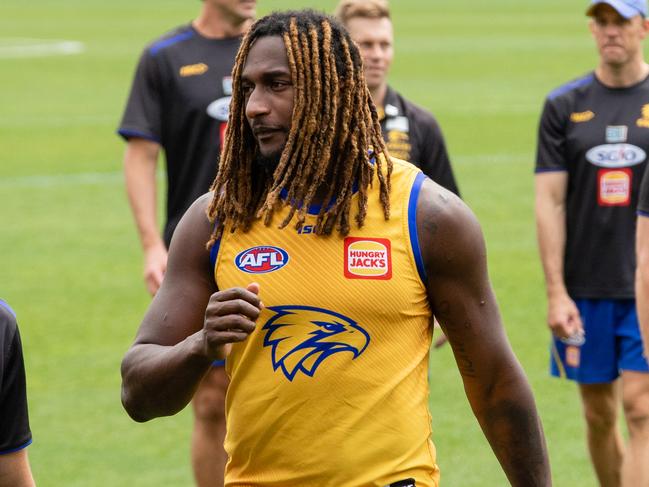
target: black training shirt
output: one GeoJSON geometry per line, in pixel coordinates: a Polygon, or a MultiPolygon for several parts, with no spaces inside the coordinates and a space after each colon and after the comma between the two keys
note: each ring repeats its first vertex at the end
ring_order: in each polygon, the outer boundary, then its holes
{"type": "Polygon", "coordinates": [[[459,196],[459,190],[456,183],[440,126],[432,114],[402,97],[399,93],[388,87],[384,103],[381,124],[384,139],[390,155],[412,163],[421,168],[423,173],[437,183],[459,196]]]}
{"type": "Polygon", "coordinates": [[[634,297],[635,245],[635,212],[640,184],[649,150],[649,78],[629,88],[608,88],[591,73],[554,90],[546,100],[539,127],[536,172],[568,171],[568,183],[566,201],[566,241],[564,265],[564,277],[569,294],[574,298],[630,298],[634,297]]]}
{"type": "Polygon", "coordinates": [[[222,139],[227,122],[231,92],[231,73],[241,38],[211,39],[203,37],[189,24],[169,32],[148,46],[142,54],[136,71],[127,105],[118,133],[126,139],[138,137],[158,142],[164,149],[167,167],[167,219],[164,231],[164,240],[168,247],[173,232],[180,218],[197,197],[207,192],[216,174],[222,139]]]}
{"type": "Polygon", "coordinates": [[[21,342],[14,312],[4,301],[0,300],[0,455],[14,452],[23,449],[31,443],[32,437],[29,425],[26,392],[26,382],[21,342]]]}

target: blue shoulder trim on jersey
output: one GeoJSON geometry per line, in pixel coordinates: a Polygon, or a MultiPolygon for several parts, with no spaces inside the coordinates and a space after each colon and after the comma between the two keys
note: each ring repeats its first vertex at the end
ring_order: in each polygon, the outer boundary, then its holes
{"type": "Polygon", "coordinates": [[[225,365],[225,360],[214,360],[211,365],[213,367],[224,367],[225,365]]]}
{"type": "Polygon", "coordinates": [[[408,206],[408,222],[410,241],[418,272],[421,279],[424,284],[427,282],[426,273],[418,238],[418,234],[416,220],[416,212],[418,199],[421,188],[426,176],[421,172],[417,174],[411,190],[408,206]]]}
{"type": "Polygon", "coordinates": [[[594,73],[589,73],[589,74],[575,80],[573,80],[559,87],[554,90],[547,96],[551,100],[566,93],[572,90],[588,84],[594,80],[594,73]]]}
{"type": "Polygon", "coordinates": [[[181,42],[190,38],[194,36],[194,32],[192,30],[188,30],[174,36],[160,41],[154,44],[150,48],[150,53],[155,56],[159,51],[176,43],[181,42]]]}
{"type": "Polygon", "coordinates": [[[645,217],[649,217],[649,212],[641,210],[637,210],[636,213],[639,216],[645,217]]]}
{"type": "Polygon", "coordinates": [[[565,172],[568,170],[565,168],[536,168],[535,171],[535,173],[539,173],[554,172],[565,172]]]}
{"type": "Polygon", "coordinates": [[[17,452],[18,451],[22,450],[27,447],[32,443],[32,439],[30,438],[26,443],[18,447],[8,450],[0,451],[0,455],[3,455],[17,452]]]}
{"type": "MultiPolygon", "coordinates": [[[[306,212],[310,215],[318,215],[322,208],[322,204],[311,204],[306,212]]],[[[280,192],[280,198],[285,200],[288,196],[288,192],[284,187],[280,192]]],[[[358,191],[358,183],[354,181],[352,188],[352,192],[355,193],[358,191]]],[[[328,210],[336,201],[336,197],[334,196],[327,206],[328,210]]],[[[303,206],[300,204],[296,207],[299,209],[303,206]]]]}
{"type": "Polygon", "coordinates": [[[16,318],[17,316],[15,312],[9,305],[9,304],[4,301],[5,300],[0,299],[0,306],[4,308],[8,311],[16,318]]]}
{"type": "Polygon", "coordinates": [[[214,268],[216,264],[216,260],[219,250],[221,241],[220,237],[213,245],[210,251],[210,261],[212,265],[212,272],[214,272],[214,268]]]}
{"type": "Polygon", "coordinates": [[[132,138],[140,138],[152,141],[161,144],[161,141],[154,136],[140,132],[131,130],[124,129],[120,129],[116,132],[121,136],[127,141],[132,138]]]}

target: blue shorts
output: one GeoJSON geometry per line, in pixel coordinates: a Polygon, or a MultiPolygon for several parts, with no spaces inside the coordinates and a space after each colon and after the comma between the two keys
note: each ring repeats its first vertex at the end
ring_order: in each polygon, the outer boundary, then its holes
{"type": "Polygon", "coordinates": [[[211,365],[213,367],[224,367],[225,365],[225,360],[214,360],[211,365]]]}
{"type": "Polygon", "coordinates": [[[551,351],[551,375],[566,378],[585,384],[609,383],[615,380],[622,370],[642,372],[649,372],[649,365],[643,354],[642,341],[640,333],[634,299],[577,299],[575,302],[579,310],[584,328],[585,335],[583,340],[559,339],[554,336],[551,351]]]}

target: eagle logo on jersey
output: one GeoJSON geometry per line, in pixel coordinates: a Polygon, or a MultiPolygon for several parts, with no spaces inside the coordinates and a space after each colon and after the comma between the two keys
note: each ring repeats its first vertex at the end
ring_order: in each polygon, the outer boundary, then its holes
{"type": "Polygon", "coordinates": [[[370,335],[353,320],[341,314],[325,309],[307,306],[287,305],[267,308],[276,314],[267,321],[263,328],[266,332],[263,345],[271,348],[271,355],[274,371],[280,369],[290,382],[299,372],[313,378],[317,369],[328,357],[341,352],[351,352],[354,359],[362,354],[370,342],[370,335]]]}

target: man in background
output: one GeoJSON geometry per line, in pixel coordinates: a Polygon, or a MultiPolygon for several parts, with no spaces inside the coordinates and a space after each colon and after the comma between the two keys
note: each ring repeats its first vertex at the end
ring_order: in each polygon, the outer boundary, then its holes
{"type": "Polygon", "coordinates": [[[16,321],[16,315],[6,302],[0,299],[0,487],[34,487],[34,483],[28,459],[27,448],[32,443],[32,436],[29,424],[26,391],[26,380],[20,336],[16,321]]]}
{"type": "Polygon", "coordinates": [[[342,0],[336,8],[335,15],[348,30],[351,37],[358,46],[363,60],[365,78],[373,100],[378,110],[384,139],[391,155],[417,165],[430,178],[447,189],[459,195],[459,191],[454,176],[442,132],[435,118],[429,112],[405,99],[387,84],[387,79],[394,55],[394,43],[393,28],[387,0],[342,0]]]}
{"type": "MultiPolygon", "coordinates": [[[[192,23],[178,27],[162,36],[145,48],[139,62],[126,108],[118,133],[127,141],[124,165],[127,192],[144,253],[144,279],[148,291],[154,296],[162,282],[167,264],[167,250],[175,228],[182,215],[196,198],[207,191],[215,174],[228,115],[231,90],[231,71],[242,36],[255,16],[256,0],[203,0],[199,15],[192,23]],[[161,148],[165,153],[167,174],[166,221],[163,234],[159,232],[156,215],[156,165],[161,148]]],[[[224,397],[228,379],[222,365],[211,368],[198,389],[193,401],[195,422],[192,438],[192,462],[197,483],[200,487],[221,485],[226,457],[222,445],[225,432],[224,397]]]]}
{"type": "Polygon", "coordinates": [[[590,28],[599,52],[599,63],[594,71],[553,91],[547,98],[540,124],[536,171],[536,217],[540,252],[545,275],[548,304],[548,324],[553,334],[551,374],[576,381],[579,385],[587,428],[587,439],[591,458],[600,486],[649,486],[649,366],[643,356],[634,298],[634,270],[635,210],[649,146],[649,66],[644,62],[642,44],[649,30],[646,0],[594,0],[589,6],[590,28]],[[620,393],[630,440],[625,448],[617,423],[620,393]]]}

